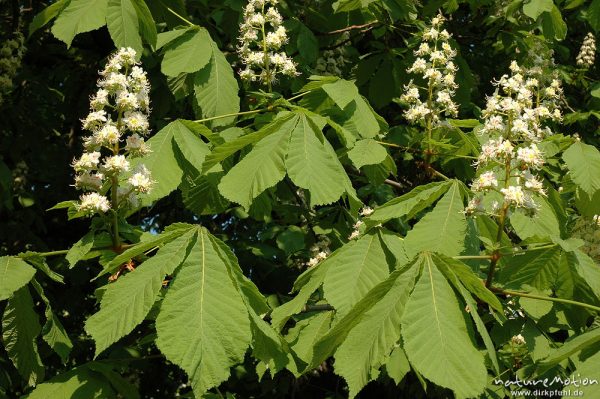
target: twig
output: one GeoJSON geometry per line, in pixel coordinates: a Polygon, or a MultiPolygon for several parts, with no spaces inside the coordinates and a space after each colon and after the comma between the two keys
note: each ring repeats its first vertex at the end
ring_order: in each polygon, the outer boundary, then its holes
{"type": "Polygon", "coordinates": [[[511,290],[507,290],[495,287],[488,287],[493,292],[501,294],[515,296],[528,298],[548,301],[578,306],[590,309],[600,313],[600,307],[572,300],[545,296],[532,294],[516,291],[511,290]]]}
{"type": "Polygon", "coordinates": [[[385,178],[384,183],[389,185],[400,189],[404,189],[405,187],[405,186],[398,182],[394,181],[390,179],[386,179],[385,178]]]}
{"type": "Polygon", "coordinates": [[[345,28],[340,29],[332,31],[326,32],[323,34],[332,35],[342,33],[353,30],[361,29],[370,27],[379,23],[380,22],[376,20],[365,24],[357,25],[352,25],[345,28]]]}

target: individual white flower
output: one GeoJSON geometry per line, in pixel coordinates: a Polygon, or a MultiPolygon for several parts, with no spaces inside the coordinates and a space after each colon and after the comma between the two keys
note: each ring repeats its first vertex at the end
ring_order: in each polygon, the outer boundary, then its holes
{"type": "Polygon", "coordinates": [[[105,106],[109,104],[109,100],[108,98],[109,94],[107,90],[103,89],[99,89],[94,97],[93,96],[90,102],[90,105],[92,109],[98,111],[102,110],[105,106]]]}
{"type": "Polygon", "coordinates": [[[466,208],[465,209],[464,213],[468,215],[471,215],[476,213],[480,213],[485,211],[482,200],[480,197],[473,197],[468,203],[466,208]]]}
{"type": "Polygon", "coordinates": [[[421,58],[417,58],[413,63],[411,67],[407,69],[407,72],[412,73],[423,73],[426,71],[427,67],[427,63],[425,59],[421,58]]]}
{"type": "Polygon", "coordinates": [[[108,173],[120,173],[127,172],[130,168],[130,164],[128,160],[122,155],[113,155],[105,158],[102,166],[102,170],[108,173]]]}
{"type": "Polygon", "coordinates": [[[80,201],[77,207],[77,211],[83,213],[88,216],[92,216],[96,213],[105,213],[110,210],[111,206],[109,200],[104,196],[95,192],[90,192],[92,193],[85,194],[80,197],[80,201]]]}
{"type": "Polygon", "coordinates": [[[107,121],[107,113],[103,109],[98,111],[94,111],[90,112],[82,122],[83,126],[83,129],[88,130],[92,130],[98,127],[107,121]]]}
{"type": "Polygon", "coordinates": [[[150,173],[144,166],[141,170],[135,173],[128,179],[128,183],[132,186],[133,190],[138,193],[148,193],[152,187],[154,182],[150,179],[150,173]]]}
{"type": "Polygon", "coordinates": [[[488,189],[493,188],[498,186],[498,182],[495,175],[491,170],[487,172],[483,173],[473,182],[471,187],[473,191],[483,191],[488,189]]]}
{"type": "Polygon", "coordinates": [[[521,187],[522,186],[510,186],[500,190],[504,197],[505,202],[516,206],[521,207],[525,206],[527,198],[521,187]]]}
{"type": "Polygon", "coordinates": [[[138,98],[136,94],[131,92],[125,91],[119,91],[116,96],[116,105],[119,110],[124,111],[131,111],[139,108],[138,98]]]}
{"type": "Polygon", "coordinates": [[[75,186],[77,189],[88,190],[98,190],[102,187],[104,178],[103,174],[99,173],[89,174],[91,173],[85,172],[79,175],[76,175],[75,180],[75,186]]]}
{"type": "Polygon", "coordinates": [[[546,195],[546,193],[543,187],[543,183],[534,175],[528,172],[524,174],[525,179],[525,188],[533,192],[534,192],[538,193],[542,195],[546,195]]]}
{"type": "Polygon", "coordinates": [[[120,91],[128,90],[128,85],[127,76],[121,73],[113,72],[108,74],[104,80],[102,80],[98,83],[100,87],[104,88],[110,93],[116,93],[120,91]]]}
{"type": "Polygon", "coordinates": [[[93,152],[86,152],[82,154],[81,158],[73,162],[73,168],[78,172],[88,171],[96,169],[98,165],[101,154],[95,151],[93,152]]]}
{"type": "Polygon", "coordinates": [[[421,56],[428,55],[431,51],[431,49],[428,43],[424,42],[420,44],[419,48],[415,51],[415,55],[421,56]]]}
{"type": "Polygon", "coordinates": [[[111,147],[118,143],[121,137],[121,133],[115,125],[111,123],[107,123],[99,129],[94,132],[93,137],[95,143],[102,146],[111,147]]]}
{"type": "Polygon", "coordinates": [[[128,151],[131,156],[143,156],[151,152],[149,147],[142,137],[135,133],[126,138],[126,143],[125,150],[128,151]]]}
{"type": "Polygon", "coordinates": [[[517,159],[524,163],[529,167],[536,169],[539,169],[544,163],[544,159],[542,154],[535,144],[531,144],[529,147],[521,148],[517,149],[517,159]]]}
{"type": "Polygon", "coordinates": [[[360,236],[360,232],[357,230],[353,230],[351,234],[350,234],[348,238],[349,240],[353,240],[359,237],[360,236]]]}
{"type": "Polygon", "coordinates": [[[143,113],[135,111],[129,111],[124,114],[123,122],[127,127],[131,131],[136,133],[145,134],[147,133],[149,128],[149,124],[147,116],[143,113]]]}
{"type": "Polygon", "coordinates": [[[367,206],[364,206],[360,211],[360,215],[366,217],[370,216],[374,211],[373,209],[367,206]]]}
{"type": "Polygon", "coordinates": [[[515,345],[523,345],[527,344],[525,338],[520,334],[517,335],[512,337],[511,339],[511,343],[515,345]]]}

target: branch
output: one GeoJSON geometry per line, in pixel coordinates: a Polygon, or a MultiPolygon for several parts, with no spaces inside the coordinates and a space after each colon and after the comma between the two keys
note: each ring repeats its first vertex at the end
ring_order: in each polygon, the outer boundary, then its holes
{"type": "Polygon", "coordinates": [[[365,24],[357,25],[352,25],[345,28],[340,29],[332,31],[327,32],[323,33],[327,35],[332,35],[346,32],[348,31],[362,29],[371,27],[379,23],[380,22],[376,20],[365,24]]]}
{"type": "Polygon", "coordinates": [[[488,288],[493,292],[500,294],[522,297],[528,298],[548,301],[573,305],[590,309],[600,313],[600,307],[572,300],[538,295],[516,291],[510,290],[506,290],[501,288],[493,287],[488,288]]]}

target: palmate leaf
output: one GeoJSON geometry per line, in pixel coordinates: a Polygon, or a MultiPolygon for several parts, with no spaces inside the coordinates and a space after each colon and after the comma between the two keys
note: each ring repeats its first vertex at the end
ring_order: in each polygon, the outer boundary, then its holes
{"type": "MultiPolygon", "coordinates": [[[[239,112],[240,108],[240,100],[238,94],[238,84],[231,66],[223,54],[218,48],[216,44],[211,40],[210,45],[212,49],[212,55],[209,64],[195,74],[194,84],[195,98],[201,110],[201,117],[206,118],[233,113],[239,112]]],[[[235,120],[235,116],[225,118],[221,118],[208,122],[210,127],[229,125],[235,120]]]]}
{"type": "Polygon", "coordinates": [[[351,241],[338,250],[337,256],[331,259],[329,267],[323,283],[324,295],[327,300],[336,310],[338,315],[343,316],[372,288],[386,278],[394,267],[393,260],[388,260],[389,255],[386,254],[379,230],[375,230],[355,241],[351,241]]]}
{"type": "Polygon", "coordinates": [[[0,301],[7,299],[16,291],[27,284],[33,277],[36,271],[33,267],[21,259],[16,257],[4,256],[0,258],[0,301]]]}
{"type": "Polygon", "coordinates": [[[438,252],[449,256],[458,255],[464,250],[464,242],[467,225],[465,216],[460,184],[458,181],[454,181],[446,193],[436,205],[433,210],[423,217],[407,234],[404,242],[407,256],[411,258],[421,251],[427,251],[438,252]]]}
{"type": "Polygon", "coordinates": [[[2,339],[5,350],[21,376],[27,381],[28,385],[33,385],[44,379],[44,367],[39,356],[37,348],[36,340],[41,330],[38,317],[34,309],[34,305],[28,287],[23,287],[13,293],[6,306],[2,318],[2,339]]]}
{"type": "Polygon", "coordinates": [[[106,24],[106,17],[108,0],[71,0],[68,5],[59,15],[52,28],[52,32],[55,37],[67,44],[67,47],[70,47],[73,39],[77,34],[91,31],[100,28],[106,24]]]}
{"type": "Polygon", "coordinates": [[[480,395],[487,384],[487,374],[482,354],[473,346],[467,327],[462,309],[451,287],[429,253],[425,253],[421,255],[422,263],[422,272],[406,305],[401,324],[405,352],[412,366],[426,378],[438,385],[451,389],[459,396],[468,397],[480,395]]]}
{"type": "Polygon", "coordinates": [[[213,238],[205,229],[199,228],[197,239],[193,244],[186,259],[179,268],[166,294],[156,321],[157,345],[167,359],[178,365],[187,373],[196,396],[201,397],[211,387],[217,386],[229,377],[229,367],[242,361],[251,340],[250,320],[247,308],[236,286],[236,281],[230,270],[233,266],[228,259],[221,256],[213,238]]]}
{"type": "Polygon", "coordinates": [[[309,190],[311,206],[328,204],[337,200],[345,191],[344,183],[347,177],[342,166],[339,162],[334,150],[321,132],[322,126],[317,125],[318,121],[304,114],[299,113],[297,123],[291,134],[288,153],[285,162],[286,169],[290,178],[297,186],[309,190]]]}
{"type": "Polygon", "coordinates": [[[130,47],[136,50],[137,54],[141,54],[143,50],[142,40],[139,31],[139,21],[137,12],[132,0],[108,0],[106,19],[109,32],[117,48],[122,47],[130,47]]]}
{"type": "Polygon", "coordinates": [[[219,188],[222,195],[231,201],[238,203],[247,209],[255,198],[266,189],[272,187],[285,177],[285,157],[289,147],[290,134],[298,122],[298,117],[292,117],[279,126],[278,130],[259,141],[253,149],[222,178],[219,188]]]}
{"type": "Polygon", "coordinates": [[[100,310],[86,320],[85,329],[94,339],[96,346],[96,356],[118,340],[132,331],[145,317],[156,300],[166,274],[170,274],[186,259],[190,247],[196,239],[196,228],[191,230],[163,246],[156,255],[141,264],[133,271],[121,277],[115,282],[108,285],[102,297],[100,310]]]}

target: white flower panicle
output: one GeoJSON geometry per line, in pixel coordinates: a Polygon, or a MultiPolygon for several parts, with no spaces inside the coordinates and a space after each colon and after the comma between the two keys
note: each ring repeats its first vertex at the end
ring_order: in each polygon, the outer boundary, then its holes
{"type": "Polygon", "coordinates": [[[82,195],[77,207],[78,211],[88,216],[105,213],[112,209],[116,213],[121,207],[135,206],[138,194],[148,193],[153,183],[148,170],[142,165],[132,172],[129,158],[142,157],[150,153],[150,149],[142,136],[149,132],[148,114],[150,110],[149,92],[150,87],[146,73],[138,64],[135,50],[128,48],[122,48],[110,57],[105,67],[100,73],[101,77],[97,83],[98,91],[90,99],[90,112],[82,121],[83,129],[92,132],[84,140],[85,151],[80,158],[75,160],[72,165],[76,173],[75,180],[75,187],[88,193],[82,195]],[[112,201],[107,198],[110,192],[112,201]]]}
{"type": "Polygon", "coordinates": [[[326,259],[331,253],[329,246],[331,242],[327,236],[322,236],[320,240],[313,245],[310,249],[312,256],[306,264],[307,267],[314,267],[322,261],[326,259]]]}
{"type": "Polygon", "coordinates": [[[282,17],[276,8],[278,0],[250,0],[244,9],[243,20],[240,26],[239,44],[237,51],[241,61],[246,67],[239,72],[241,78],[246,81],[258,81],[269,86],[278,79],[276,75],[297,76],[296,65],[293,61],[282,49],[288,40],[286,29],[282,24],[282,17]]]}
{"type": "Polygon", "coordinates": [[[454,116],[458,115],[458,106],[452,98],[458,86],[455,82],[457,67],[453,60],[456,55],[456,51],[451,46],[448,41],[451,36],[442,26],[446,18],[439,14],[431,20],[431,26],[422,33],[423,41],[414,53],[417,58],[407,72],[420,75],[426,86],[422,87],[412,81],[404,87],[405,91],[400,100],[407,103],[409,107],[404,113],[405,118],[411,123],[427,124],[431,122],[435,124],[439,122],[442,115],[454,116]],[[422,97],[420,92],[424,93],[422,97]]]}
{"type": "Polygon", "coordinates": [[[589,69],[594,65],[595,59],[596,46],[594,34],[590,31],[585,37],[579,52],[576,59],[576,64],[581,67],[585,69],[589,69]]]}
{"type": "Polygon", "coordinates": [[[507,212],[512,209],[520,208],[531,214],[535,212],[538,207],[534,200],[534,194],[546,195],[542,181],[532,172],[541,169],[545,162],[543,153],[538,147],[538,142],[553,133],[546,124],[548,121],[557,122],[561,120],[561,114],[558,104],[563,92],[559,80],[543,75],[543,68],[538,65],[528,69],[523,68],[514,61],[509,66],[511,74],[504,75],[495,83],[497,89],[493,96],[488,97],[486,107],[482,114],[484,121],[479,133],[486,134],[489,138],[482,146],[481,152],[475,164],[483,170],[470,186],[473,191],[482,194],[473,199],[466,209],[467,214],[486,213],[484,195],[493,192],[501,195],[504,199],[502,204],[493,204],[489,210],[493,216],[499,211],[507,212]]]}

